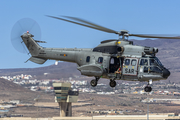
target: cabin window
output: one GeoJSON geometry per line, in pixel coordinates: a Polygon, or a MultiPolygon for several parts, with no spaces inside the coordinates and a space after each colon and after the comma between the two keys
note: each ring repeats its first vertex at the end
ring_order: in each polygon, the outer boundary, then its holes
{"type": "Polygon", "coordinates": [[[110,63],[110,64],[114,64],[114,58],[111,58],[110,63]]]}
{"type": "Polygon", "coordinates": [[[99,57],[98,59],[98,63],[102,63],[103,61],[103,57],[99,57]]]}
{"type": "Polygon", "coordinates": [[[90,56],[87,56],[86,61],[86,62],[90,62],[90,56]]]}
{"type": "Polygon", "coordinates": [[[129,65],[130,63],[130,59],[126,59],[125,61],[125,65],[129,65]]]}
{"type": "Polygon", "coordinates": [[[148,60],[146,59],[141,59],[140,64],[141,65],[148,65],[148,60]]]}
{"type": "Polygon", "coordinates": [[[136,59],[134,59],[131,61],[131,65],[134,66],[135,66],[137,62],[136,59]]]}

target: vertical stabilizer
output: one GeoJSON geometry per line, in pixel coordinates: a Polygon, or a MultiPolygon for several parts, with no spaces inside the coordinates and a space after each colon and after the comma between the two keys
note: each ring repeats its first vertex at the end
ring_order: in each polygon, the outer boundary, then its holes
{"type": "Polygon", "coordinates": [[[39,53],[42,48],[43,47],[39,46],[40,45],[36,42],[35,41],[32,37],[35,37],[33,35],[27,32],[28,33],[23,34],[21,37],[24,43],[32,56],[38,56],[39,53]]]}

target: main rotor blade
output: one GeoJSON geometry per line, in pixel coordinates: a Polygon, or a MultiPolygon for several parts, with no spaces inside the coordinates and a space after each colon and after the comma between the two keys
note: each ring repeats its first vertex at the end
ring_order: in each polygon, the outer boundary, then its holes
{"type": "Polygon", "coordinates": [[[167,37],[161,36],[149,35],[135,34],[127,34],[130,36],[140,37],[145,38],[158,38],[171,39],[180,39],[180,37],[167,37]]]}
{"type": "Polygon", "coordinates": [[[111,33],[120,34],[118,32],[108,28],[101,26],[91,22],[78,18],[74,17],[66,16],[62,16],[64,17],[78,21],[83,22],[81,23],[85,23],[89,25],[93,26],[102,30],[109,31],[111,31],[111,33]]]}
{"type": "Polygon", "coordinates": [[[76,20],[75,19],[78,21],[82,21],[80,22],[85,21],[83,22],[87,24],[85,24],[73,21],[58,17],[51,16],[47,15],[49,17],[61,20],[69,22],[80,25],[91,28],[102,31],[110,33],[120,34],[119,33],[113,30],[100,26],[86,21],[82,20],[78,18],[68,17],[69,18],[76,20]]]}

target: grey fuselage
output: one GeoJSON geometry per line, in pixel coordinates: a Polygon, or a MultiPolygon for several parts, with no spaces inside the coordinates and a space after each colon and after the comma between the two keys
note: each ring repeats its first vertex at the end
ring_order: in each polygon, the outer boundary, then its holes
{"type": "Polygon", "coordinates": [[[150,47],[140,46],[133,45],[133,42],[129,41],[121,40],[108,40],[101,42],[101,44],[96,47],[92,49],[88,49],[66,48],[44,48],[38,45],[37,41],[33,40],[33,35],[26,33],[21,36],[22,39],[32,56],[29,60],[36,63],[41,64],[45,62],[49,59],[53,60],[70,62],[77,63],[78,67],[77,68],[81,73],[82,75],[99,77],[110,79],[112,79],[116,77],[117,80],[121,80],[121,79],[125,80],[136,81],[136,80],[141,81],[147,81],[150,79],[154,80],[158,80],[167,79],[170,74],[170,72],[163,66],[155,55],[158,51],[158,50],[159,49],[150,47]],[[115,74],[115,71],[120,68],[121,69],[121,73],[119,74],[115,74]]]}

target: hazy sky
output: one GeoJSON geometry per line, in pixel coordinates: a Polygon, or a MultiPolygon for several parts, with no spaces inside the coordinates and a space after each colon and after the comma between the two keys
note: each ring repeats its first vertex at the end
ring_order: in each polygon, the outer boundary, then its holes
{"type": "Polygon", "coordinates": [[[144,34],[169,34],[180,35],[180,0],[172,0],[174,1],[166,0],[124,0],[0,0],[0,13],[1,17],[0,22],[0,41],[1,39],[0,48],[0,69],[11,68],[29,68],[40,67],[49,65],[54,64],[55,61],[51,60],[47,61],[45,64],[41,65],[36,64],[30,61],[26,63],[23,63],[31,56],[19,52],[14,48],[11,42],[11,31],[15,23],[19,20],[23,18],[30,18],[36,21],[39,25],[42,31],[36,34],[41,34],[41,40],[48,42],[40,45],[45,47],[68,48],[92,48],[98,45],[102,41],[108,39],[116,39],[119,37],[117,35],[103,32],[70,23],[47,17],[44,15],[61,16],[69,16],[78,17],[106,27],[118,31],[124,29],[128,30],[129,33],[144,34]]]}

